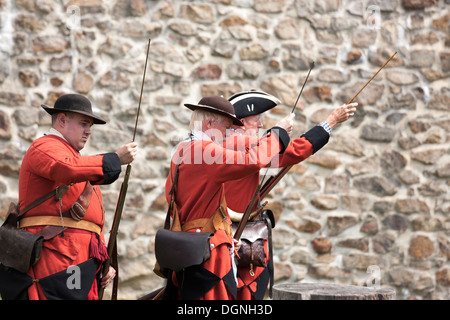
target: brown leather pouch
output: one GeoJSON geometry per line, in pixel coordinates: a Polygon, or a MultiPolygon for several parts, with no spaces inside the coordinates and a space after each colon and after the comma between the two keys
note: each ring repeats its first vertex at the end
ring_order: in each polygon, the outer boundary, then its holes
{"type": "Polygon", "coordinates": [[[70,210],[70,214],[71,218],[77,221],[80,221],[85,217],[86,213],[85,209],[83,207],[80,203],[76,202],[75,202],[69,210],[70,210]]]}
{"type": "Polygon", "coordinates": [[[88,180],[82,193],[77,200],[68,211],[70,217],[75,220],[78,221],[82,220],[85,216],[91,200],[93,189],[92,185],[88,180]]]}
{"type": "Polygon", "coordinates": [[[39,260],[42,248],[42,243],[44,239],[42,235],[31,233],[17,228],[17,220],[18,210],[17,205],[11,203],[9,208],[8,215],[4,223],[0,228],[0,263],[6,267],[13,268],[20,272],[24,273],[39,260]]]}
{"type": "Polygon", "coordinates": [[[177,272],[194,265],[199,265],[210,258],[211,251],[210,246],[210,237],[214,234],[209,232],[196,232],[174,231],[166,229],[158,229],[155,239],[155,255],[160,268],[160,271],[166,278],[169,270],[177,272]]]}
{"type": "MultiPolygon", "coordinates": [[[[238,253],[239,254],[238,265],[240,267],[266,267],[266,256],[264,248],[264,240],[268,238],[268,228],[264,220],[257,220],[252,222],[248,222],[245,227],[240,239],[241,241],[241,247],[238,253]]],[[[237,229],[237,223],[233,223],[232,226],[237,229]]]]}
{"type": "Polygon", "coordinates": [[[19,212],[19,206],[11,202],[4,222],[0,229],[0,264],[6,267],[11,268],[23,273],[26,273],[30,267],[36,263],[40,258],[43,241],[50,239],[60,233],[63,229],[59,227],[47,226],[42,229],[40,233],[36,234],[22,230],[18,228],[18,218],[33,208],[54,196],[58,201],[70,187],[65,185],[60,186],[32,202],[26,208],[19,212]]]}

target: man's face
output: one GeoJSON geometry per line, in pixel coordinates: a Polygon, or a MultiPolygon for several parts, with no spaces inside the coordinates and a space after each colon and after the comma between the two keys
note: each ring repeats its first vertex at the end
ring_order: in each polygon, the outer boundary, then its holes
{"type": "Polygon", "coordinates": [[[261,115],[257,114],[259,115],[254,115],[246,117],[240,120],[243,122],[244,126],[244,131],[245,135],[252,136],[256,136],[257,138],[259,131],[259,129],[263,127],[263,125],[261,119],[261,115]]]}
{"type": "Polygon", "coordinates": [[[67,115],[61,114],[65,116],[65,123],[63,135],[69,143],[75,150],[79,151],[83,149],[88,139],[91,134],[91,127],[93,124],[93,119],[87,116],[76,113],[68,113],[67,115]]]}

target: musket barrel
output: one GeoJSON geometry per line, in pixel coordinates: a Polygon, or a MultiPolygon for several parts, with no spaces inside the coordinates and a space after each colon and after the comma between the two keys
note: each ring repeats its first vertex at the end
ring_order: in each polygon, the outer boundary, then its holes
{"type": "Polygon", "coordinates": [[[133,137],[132,141],[136,140],[135,139],[137,128],[141,104],[143,92],[144,85],[147,66],[149,53],[150,47],[151,39],[149,39],[147,47],[147,51],[146,58],[145,62],[144,69],[143,77],[141,87],[139,99],[138,111],[137,113],[135,125],[134,130],[133,137]]]}
{"type": "MultiPolygon", "coordinates": [[[[111,263],[111,258],[115,249],[118,230],[127,192],[128,186],[128,182],[131,170],[131,165],[127,164],[124,180],[121,187],[112,225],[109,238],[107,250],[108,254],[108,259],[104,262],[102,276],[106,276],[109,270],[111,263]]],[[[149,54],[151,39],[149,39],[148,42],[146,56],[139,100],[139,102],[134,130],[133,137],[132,141],[134,142],[137,128],[141,105],[147,65],[149,54]]],[[[102,301],[104,290],[99,283],[98,295],[98,299],[102,301]]],[[[113,298],[114,296],[114,292],[117,288],[114,283],[113,292],[113,298]]]]}
{"type": "Polygon", "coordinates": [[[300,97],[301,96],[306,83],[308,80],[310,74],[315,65],[315,64],[314,60],[311,64],[311,65],[305,80],[303,84],[300,92],[292,109],[291,112],[292,114],[295,110],[300,97]]]}

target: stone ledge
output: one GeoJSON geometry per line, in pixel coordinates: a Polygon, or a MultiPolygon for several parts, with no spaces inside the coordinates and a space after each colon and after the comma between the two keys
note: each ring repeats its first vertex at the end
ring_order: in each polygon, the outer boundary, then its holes
{"type": "Polygon", "coordinates": [[[395,300],[396,295],[395,290],[391,289],[383,288],[366,287],[350,285],[331,284],[323,283],[285,283],[276,285],[273,288],[273,299],[276,300],[395,300]]]}

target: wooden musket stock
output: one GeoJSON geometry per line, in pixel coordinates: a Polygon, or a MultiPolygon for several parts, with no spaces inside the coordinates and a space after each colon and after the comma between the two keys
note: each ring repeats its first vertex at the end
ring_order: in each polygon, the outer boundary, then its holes
{"type": "MultiPolygon", "coordinates": [[[[234,239],[239,240],[240,237],[247,223],[254,206],[259,194],[260,200],[263,198],[262,194],[260,194],[260,190],[262,193],[261,183],[260,183],[255,191],[255,192],[249,204],[246,209],[242,218],[236,230],[234,237],[234,239]]],[[[300,97],[311,72],[314,67],[314,62],[312,62],[309,70],[300,92],[293,107],[290,113],[294,113],[295,110],[300,97]]],[[[271,190],[269,190],[264,193],[264,196],[270,191],[271,190]]],[[[283,175],[291,168],[289,167],[283,175]]],[[[281,179],[282,175],[278,178],[281,179]]],[[[267,182],[271,181],[270,178],[267,182]]]]}
{"type": "Polygon", "coordinates": [[[234,237],[235,240],[239,240],[244,230],[245,226],[247,223],[255,203],[260,191],[260,186],[259,184],[257,188],[255,191],[254,195],[253,195],[251,200],[245,211],[241,220],[235,232],[234,237]]]}

